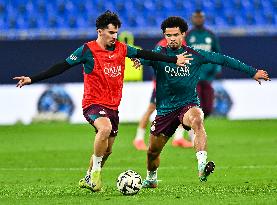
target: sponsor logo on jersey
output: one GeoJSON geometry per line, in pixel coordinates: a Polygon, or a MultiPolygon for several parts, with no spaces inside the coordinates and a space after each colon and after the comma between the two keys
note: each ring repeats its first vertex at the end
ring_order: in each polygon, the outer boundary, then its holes
{"type": "Polygon", "coordinates": [[[104,67],[104,73],[110,77],[116,77],[121,75],[121,71],[122,71],[121,65],[116,65],[116,66],[108,64],[105,64],[104,67]]]}
{"type": "Polygon", "coordinates": [[[206,36],[205,41],[207,44],[211,44],[212,42],[212,38],[208,37],[207,38],[206,36]]]}
{"type": "Polygon", "coordinates": [[[191,36],[189,40],[190,43],[194,43],[196,41],[196,37],[195,36],[191,36]]]}
{"type": "Polygon", "coordinates": [[[179,77],[180,76],[185,77],[183,76],[188,76],[190,75],[190,71],[188,66],[180,67],[176,67],[174,68],[169,66],[165,66],[165,72],[167,73],[171,76],[179,77]]]}

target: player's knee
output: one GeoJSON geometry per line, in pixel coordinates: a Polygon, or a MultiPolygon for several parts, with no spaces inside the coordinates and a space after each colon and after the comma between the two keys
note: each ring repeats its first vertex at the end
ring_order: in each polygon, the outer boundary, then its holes
{"type": "Polygon", "coordinates": [[[191,118],[191,122],[193,130],[198,130],[202,128],[203,126],[203,117],[200,115],[196,115],[192,117],[191,118]]]}
{"type": "Polygon", "coordinates": [[[98,129],[98,133],[102,136],[105,136],[103,137],[108,138],[112,130],[112,126],[110,125],[108,126],[104,126],[98,129]]]}

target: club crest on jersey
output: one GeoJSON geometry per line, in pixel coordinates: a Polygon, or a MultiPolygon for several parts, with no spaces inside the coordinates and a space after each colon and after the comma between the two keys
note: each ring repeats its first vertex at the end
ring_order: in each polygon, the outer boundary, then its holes
{"type": "Polygon", "coordinates": [[[212,45],[210,44],[206,44],[202,43],[200,44],[193,44],[192,47],[196,49],[201,49],[207,51],[211,51],[212,47],[212,45]]]}
{"type": "Polygon", "coordinates": [[[152,125],[151,127],[151,131],[155,131],[156,128],[155,125],[152,125]]]}
{"type": "Polygon", "coordinates": [[[112,65],[108,63],[109,64],[105,64],[104,67],[104,73],[110,77],[116,77],[121,75],[121,71],[122,71],[121,65],[112,65]]]}
{"type": "Polygon", "coordinates": [[[104,115],[107,113],[103,110],[101,110],[100,112],[99,110],[99,114],[104,115]]]}
{"type": "Polygon", "coordinates": [[[165,72],[169,74],[169,75],[173,77],[173,76],[177,77],[181,76],[185,77],[183,76],[189,76],[190,74],[189,66],[188,68],[187,66],[181,67],[176,67],[174,68],[169,66],[165,66],[165,72]]]}

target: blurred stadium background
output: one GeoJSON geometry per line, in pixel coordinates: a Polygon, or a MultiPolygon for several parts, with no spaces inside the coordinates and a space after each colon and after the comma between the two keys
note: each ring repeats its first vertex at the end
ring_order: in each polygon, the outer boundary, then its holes
{"type": "Polygon", "coordinates": [[[97,15],[107,10],[117,11],[123,22],[123,30],[127,29],[133,32],[136,36],[157,35],[160,33],[159,26],[162,19],[172,15],[178,15],[183,17],[188,20],[192,12],[197,9],[203,10],[206,14],[206,22],[208,26],[216,30],[218,34],[236,35],[240,34],[249,35],[265,34],[268,35],[276,34],[277,16],[277,0],[194,0],[190,1],[176,0],[169,0],[165,1],[159,0],[144,1],[136,0],[129,1],[119,0],[104,1],[100,0],[57,0],[49,1],[39,0],[35,1],[27,0],[0,0],[0,13],[1,17],[0,26],[2,39],[39,39],[44,38],[49,39],[53,39],[95,37],[95,20],[97,15]]]}
{"type": "MultiPolygon", "coordinates": [[[[27,0],[0,0],[0,44],[1,92],[4,99],[11,99],[7,101],[2,101],[1,112],[6,114],[1,115],[0,123],[9,124],[20,120],[28,124],[31,120],[31,116],[37,112],[36,105],[42,92],[46,89],[44,84],[35,85],[31,88],[25,88],[24,92],[34,89],[30,95],[19,94],[19,90],[14,90],[12,76],[34,74],[67,57],[77,48],[89,40],[96,38],[95,19],[101,13],[107,10],[111,10],[118,13],[122,21],[121,38],[130,44],[151,50],[162,37],[160,26],[162,20],[171,15],[178,15],[184,17],[191,25],[190,18],[194,10],[200,9],[205,12],[206,19],[205,26],[215,32],[219,39],[220,45],[224,54],[232,56],[254,67],[266,69],[273,79],[277,77],[277,63],[276,59],[277,41],[277,0],[195,0],[189,1],[177,0],[161,1],[163,0],[142,1],[138,0],[128,1],[119,0],[115,1],[67,0],[57,0],[49,1],[39,0],[35,1],[27,0]],[[30,113],[29,118],[19,110],[15,111],[19,96],[22,105],[27,106],[25,111],[30,113]],[[10,111],[12,102],[14,111],[10,111]]],[[[243,79],[248,77],[242,73],[224,68],[219,81],[214,83],[220,97],[225,103],[218,102],[215,106],[215,112],[233,119],[252,118],[277,118],[276,99],[273,94],[276,89],[275,81],[265,84],[261,87],[257,87],[253,81],[233,81],[228,79],[243,79]],[[264,110],[257,111],[256,105],[264,104],[264,110]],[[254,103],[249,106],[247,99],[254,103]]],[[[122,105],[125,111],[121,113],[121,121],[137,121],[144,110],[150,95],[151,85],[149,81],[153,78],[152,68],[146,68],[142,71],[135,71],[131,68],[126,71],[126,81],[138,81],[147,83],[126,83],[122,105]],[[138,102],[134,93],[145,98],[138,102]],[[150,89],[141,90],[139,86],[145,86],[150,89]]],[[[76,111],[69,111],[73,116],[73,122],[84,122],[81,115],[80,102],[82,86],[78,83],[82,82],[81,65],[57,77],[47,80],[50,84],[61,84],[72,83],[68,92],[76,111]]],[[[49,100],[45,106],[51,107],[49,100]]]]}
{"type": "MultiPolygon", "coordinates": [[[[169,187],[162,186],[161,192],[148,192],[136,201],[142,200],[143,204],[154,203],[155,201],[172,203],[169,199],[175,200],[183,194],[187,197],[192,194],[191,203],[196,199],[201,203],[199,196],[204,193],[207,201],[222,197],[226,199],[225,203],[247,204],[249,201],[257,204],[267,202],[276,204],[276,141],[277,125],[276,120],[263,120],[277,118],[277,62],[276,58],[277,44],[277,0],[145,0],[109,0],[0,0],[0,126],[0,173],[0,197],[12,197],[16,200],[25,198],[22,203],[30,204],[27,199],[41,198],[44,204],[48,199],[55,198],[57,203],[67,203],[63,200],[74,200],[70,203],[88,203],[92,197],[76,190],[75,184],[86,168],[86,160],[90,154],[91,130],[89,126],[84,129],[83,125],[52,124],[48,125],[34,124],[25,127],[21,123],[27,124],[37,120],[68,120],[73,123],[85,123],[82,113],[81,104],[83,86],[82,67],[78,66],[59,76],[37,84],[19,89],[15,88],[14,76],[35,74],[64,59],[85,42],[96,38],[95,23],[96,17],[104,11],[109,10],[117,12],[122,20],[121,37],[131,44],[147,49],[152,49],[161,38],[160,24],[164,18],[173,15],[183,16],[191,25],[190,18],[193,11],[200,9],[205,12],[207,28],[211,29],[219,38],[222,53],[236,58],[256,68],[265,68],[273,80],[269,82],[262,82],[262,87],[243,74],[224,67],[222,73],[213,85],[217,91],[213,114],[224,118],[211,118],[206,121],[207,131],[211,137],[209,144],[213,159],[220,163],[219,174],[215,176],[212,186],[198,189],[199,184],[188,176],[181,177],[184,172],[182,167],[167,170],[168,174],[178,173],[178,180],[167,175],[169,187]],[[245,121],[228,122],[228,119],[244,119],[245,121]],[[182,180],[191,186],[188,188],[182,186],[182,180]],[[231,171],[230,164],[234,164],[235,174],[231,171]],[[62,164],[64,156],[71,159],[62,164]],[[175,190],[176,180],[180,189],[175,190]],[[259,197],[251,198],[256,192],[259,197]],[[245,196],[244,201],[239,201],[245,196]],[[244,152],[247,146],[248,152],[244,152]],[[164,190],[167,194],[165,199],[164,190]],[[149,195],[151,200],[145,196],[149,195]]],[[[137,122],[145,110],[151,96],[153,74],[151,68],[145,68],[141,72],[128,69],[120,112],[121,122],[137,122]]],[[[120,132],[125,139],[115,146],[115,157],[109,162],[113,174],[105,176],[112,181],[123,169],[133,167],[144,173],[145,153],[135,153],[131,147],[136,125],[122,125],[120,132]],[[128,152],[132,154],[125,159],[119,159],[128,152]],[[132,160],[134,155],[138,160],[132,160]]],[[[173,157],[183,156],[183,150],[169,149],[164,165],[171,165],[173,157]]],[[[186,149],[185,154],[190,157],[185,159],[187,170],[194,168],[194,154],[186,149]]],[[[116,197],[111,191],[104,196],[108,199],[116,197]]],[[[114,187],[113,182],[107,182],[108,186],[114,187]]],[[[96,199],[101,200],[101,195],[96,195],[96,199]]],[[[5,202],[15,204],[15,200],[5,202]]],[[[131,202],[126,199],[123,204],[131,202]]]]}

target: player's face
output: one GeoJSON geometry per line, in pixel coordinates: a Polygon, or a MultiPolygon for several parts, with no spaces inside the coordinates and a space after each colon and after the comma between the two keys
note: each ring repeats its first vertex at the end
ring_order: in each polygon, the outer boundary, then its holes
{"type": "Polygon", "coordinates": [[[195,13],[192,17],[192,22],[194,26],[203,26],[204,24],[205,19],[203,14],[199,13],[195,13]]]}
{"type": "Polygon", "coordinates": [[[102,29],[98,29],[98,32],[101,39],[105,46],[110,47],[114,45],[117,39],[118,29],[118,27],[116,27],[112,24],[110,24],[106,27],[108,28],[102,29]]]}
{"type": "Polygon", "coordinates": [[[185,33],[181,33],[180,29],[178,28],[180,27],[175,27],[173,28],[166,28],[165,33],[164,31],[165,38],[167,42],[167,44],[170,48],[175,49],[177,49],[181,47],[183,39],[184,39],[185,35],[185,33]]]}

